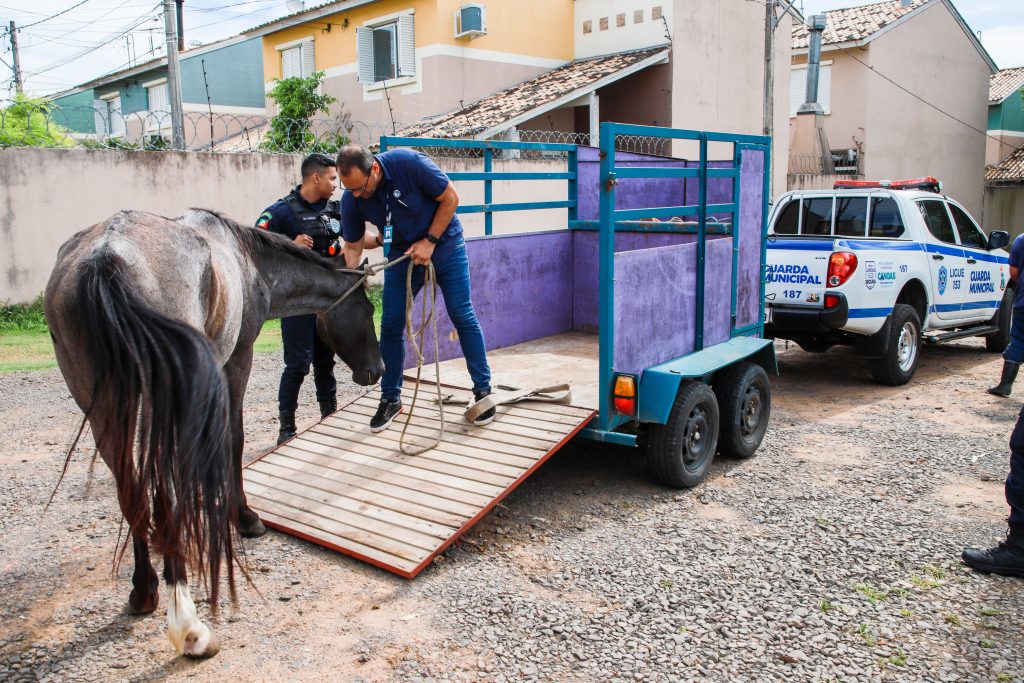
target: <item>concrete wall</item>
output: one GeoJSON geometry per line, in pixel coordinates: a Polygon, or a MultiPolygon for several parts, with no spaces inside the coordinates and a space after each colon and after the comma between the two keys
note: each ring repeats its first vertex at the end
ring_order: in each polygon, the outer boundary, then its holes
{"type": "Polygon", "coordinates": [[[1006,131],[998,131],[989,130],[985,143],[985,165],[994,165],[999,163],[1007,157],[1016,149],[1024,144],[1024,131],[1020,132],[1006,131]]]}
{"type": "Polygon", "coordinates": [[[984,197],[984,212],[981,222],[986,233],[992,230],[1005,230],[1011,233],[1011,238],[1024,233],[1024,185],[1002,187],[986,187],[984,197]]]}
{"type": "MultiPolygon", "coordinates": [[[[672,27],[673,44],[671,57],[673,72],[671,88],[672,127],[759,135],[763,134],[764,88],[764,4],[742,0],[719,0],[715,2],[698,2],[675,0],[672,27]]],[[[789,149],[788,118],[791,18],[784,13],[775,33],[775,47],[772,198],[785,191],[789,149]]],[[[674,147],[674,156],[696,158],[692,150],[683,145],[674,147]]]]}
{"type": "MultiPolygon", "coordinates": [[[[264,208],[289,191],[298,182],[300,155],[224,154],[98,150],[13,148],[0,150],[0,206],[6,207],[0,219],[0,302],[28,302],[43,291],[60,245],[75,233],[124,209],[135,209],[175,217],[191,207],[213,208],[244,224],[252,224],[264,208]],[[58,192],[46,193],[41,189],[53,184],[54,173],[75,181],[62,183],[58,192]]],[[[566,181],[505,181],[494,183],[494,202],[566,200],[566,181]]],[[[566,227],[566,210],[496,213],[494,221],[496,232],[515,232],[566,227]]],[[[565,161],[495,161],[494,170],[537,170],[565,170],[565,161]]],[[[483,182],[462,181],[458,185],[463,204],[483,203],[483,182]]],[[[438,159],[439,165],[447,171],[482,170],[482,160],[438,159]]],[[[462,216],[467,235],[483,235],[483,213],[462,216]]]]}
{"type": "MultiPolygon", "coordinates": [[[[973,43],[943,3],[936,3],[911,19],[879,37],[871,43],[868,63],[907,90],[918,94],[936,107],[972,126],[974,130],[926,105],[874,73],[868,82],[864,175],[869,178],[908,178],[930,175],[943,180],[945,192],[958,200],[974,215],[980,215],[982,207],[985,145],[977,130],[985,130],[987,121],[987,100],[990,69],[973,43]]],[[[833,89],[838,85],[838,78],[833,76],[833,89]]]]}
{"type": "MultiPolygon", "coordinates": [[[[848,54],[837,50],[823,51],[822,62],[831,62],[830,112],[823,118],[830,149],[843,149],[854,148],[862,151],[865,139],[869,89],[870,85],[869,79],[878,77],[872,75],[870,71],[848,54]]],[[[869,62],[869,47],[849,48],[849,52],[865,62],[869,62]]],[[[789,119],[791,142],[796,130],[796,116],[789,119]]],[[[793,60],[793,64],[806,64],[806,54],[793,60]]]]}

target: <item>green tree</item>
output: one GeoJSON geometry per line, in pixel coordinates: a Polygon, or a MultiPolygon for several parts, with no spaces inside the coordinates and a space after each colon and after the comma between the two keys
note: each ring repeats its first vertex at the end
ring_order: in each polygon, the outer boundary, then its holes
{"type": "Polygon", "coordinates": [[[18,92],[12,104],[0,110],[0,147],[18,146],[25,147],[68,147],[76,145],[69,130],[53,121],[52,114],[56,107],[52,101],[45,98],[31,98],[18,92]]]}
{"type": "Polygon", "coordinates": [[[275,86],[267,95],[277,103],[278,112],[270,121],[270,129],[261,146],[263,150],[278,152],[301,152],[310,151],[318,147],[316,136],[312,130],[311,118],[318,113],[327,113],[329,105],[337,101],[334,97],[319,93],[320,85],[325,73],[319,70],[304,78],[294,77],[283,79],[275,79],[275,86]]]}

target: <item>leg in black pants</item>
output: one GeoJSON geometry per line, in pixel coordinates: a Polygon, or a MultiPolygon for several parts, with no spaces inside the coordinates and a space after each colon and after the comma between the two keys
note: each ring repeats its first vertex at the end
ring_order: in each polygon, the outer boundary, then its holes
{"type": "Polygon", "coordinates": [[[336,384],[333,372],[334,361],[332,352],[316,333],[316,315],[305,315],[282,318],[281,324],[285,366],[279,386],[279,407],[281,424],[278,443],[282,443],[295,435],[296,429],[294,420],[301,384],[309,372],[312,363],[314,369],[314,380],[322,416],[334,411],[336,404],[336,384]]]}

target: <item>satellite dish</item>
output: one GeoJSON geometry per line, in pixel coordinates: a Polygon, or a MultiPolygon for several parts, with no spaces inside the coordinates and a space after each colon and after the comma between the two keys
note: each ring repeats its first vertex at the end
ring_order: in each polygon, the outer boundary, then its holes
{"type": "Polygon", "coordinates": [[[295,13],[300,12],[305,9],[305,0],[287,0],[286,7],[290,13],[295,13]]]}

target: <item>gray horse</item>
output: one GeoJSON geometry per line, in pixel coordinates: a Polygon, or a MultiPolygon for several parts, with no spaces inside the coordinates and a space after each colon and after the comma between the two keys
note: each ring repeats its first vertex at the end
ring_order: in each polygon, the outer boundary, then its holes
{"type": "Polygon", "coordinates": [[[254,341],[266,319],[317,312],[319,335],[351,369],[355,383],[372,386],[384,370],[373,323],[373,309],[362,286],[339,303],[338,298],[361,278],[275,234],[245,227],[210,211],[192,210],[174,221],[147,213],[126,211],[73,236],[61,248],[45,292],[45,310],[58,364],[72,394],[88,420],[100,454],[115,476],[120,507],[130,529],[135,559],[132,590],[127,609],[132,614],[148,614],[157,608],[159,580],[149,559],[149,543],[163,555],[168,595],[169,638],[180,653],[199,658],[217,653],[217,641],[198,617],[188,589],[186,567],[196,568],[216,607],[223,562],[233,599],[235,553],[231,524],[244,536],[260,536],[267,529],[248,506],[242,489],[243,399],[251,368],[254,341]]]}

